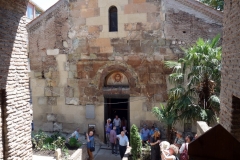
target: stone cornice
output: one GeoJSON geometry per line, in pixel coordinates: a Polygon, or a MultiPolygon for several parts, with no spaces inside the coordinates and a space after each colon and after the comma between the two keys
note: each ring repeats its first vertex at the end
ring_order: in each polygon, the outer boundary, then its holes
{"type": "Polygon", "coordinates": [[[216,10],[211,7],[204,4],[195,0],[174,0],[177,1],[185,5],[186,6],[191,8],[199,12],[200,12],[209,17],[216,20],[217,21],[222,23],[223,19],[223,12],[221,11],[216,10]]]}
{"type": "Polygon", "coordinates": [[[55,11],[67,1],[65,0],[60,0],[52,6],[36,18],[29,23],[27,25],[27,30],[31,30],[32,27],[35,28],[35,26],[39,26],[40,23],[45,20],[50,18],[54,12],[57,12],[55,11]]]}

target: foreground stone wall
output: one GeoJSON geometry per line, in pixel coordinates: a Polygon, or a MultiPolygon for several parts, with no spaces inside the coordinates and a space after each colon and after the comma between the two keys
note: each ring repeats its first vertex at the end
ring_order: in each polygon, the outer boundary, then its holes
{"type": "Polygon", "coordinates": [[[1,110],[0,147],[0,159],[32,159],[31,138],[31,126],[30,111],[29,102],[30,98],[29,91],[29,79],[27,71],[28,71],[27,67],[28,63],[27,46],[26,18],[25,16],[26,12],[27,0],[1,0],[0,3],[0,53],[1,60],[0,67],[0,89],[1,110]]]}
{"type": "Polygon", "coordinates": [[[240,116],[239,112],[240,108],[240,92],[239,94],[240,86],[239,80],[240,74],[240,69],[239,71],[240,65],[239,60],[240,50],[240,46],[238,42],[240,38],[240,33],[239,29],[240,23],[240,1],[225,1],[224,12],[224,22],[223,43],[222,66],[221,94],[221,107],[220,122],[222,126],[223,126],[231,133],[240,141],[240,125],[239,127],[240,120],[240,116]]]}
{"type": "Polygon", "coordinates": [[[36,129],[41,128],[49,131],[54,130],[53,123],[47,121],[47,114],[53,114],[57,116],[56,121],[61,123],[64,131],[70,131],[77,127],[81,126],[82,132],[86,131],[87,124],[96,124],[98,133],[103,134],[104,112],[104,97],[107,95],[130,95],[130,124],[135,124],[140,126],[140,120],[156,120],[150,112],[152,107],[167,100],[167,90],[169,86],[167,82],[167,77],[171,70],[164,68],[164,61],[169,60],[175,60],[180,57],[183,53],[180,48],[188,46],[201,35],[205,38],[212,38],[217,33],[221,33],[221,22],[192,9],[177,1],[173,0],[164,1],[152,0],[123,0],[119,1],[101,0],[77,0],[69,1],[61,0],[55,5],[29,24],[28,25],[31,66],[31,85],[33,92],[34,121],[36,129]],[[107,87],[105,82],[110,74],[115,72],[120,72],[126,76],[128,80],[129,88],[119,87],[107,87]],[[111,6],[115,6],[118,10],[118,32],[109,32],[108,11],[111,6]],[[85,114],[87,104],[95,105],[95,119],[86,119],[85,114]],[[189,17],[192,21],[189,25],[189,17]],[[182,32],[186,30],[186,34],[182,32]]]}

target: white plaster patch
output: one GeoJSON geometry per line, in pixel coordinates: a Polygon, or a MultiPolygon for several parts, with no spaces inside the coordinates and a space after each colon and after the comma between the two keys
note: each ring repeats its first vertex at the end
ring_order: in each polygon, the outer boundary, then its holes
{"type": "Polygon", "coordinates": [[[74,31],[69,31],[68,33],[68,37],[71,39],[75,36],[76,32],[74,31]]]}
{"type": "Polygon", "coordinates": [[[47,55],[58,55],[59,53],[59,49],[48,49],[47,51],[47,55]]]}
{"type": "Polygon", "coordinates": [[[63,45],[66,49],[67,48],[69,47],[67,42],[65,41],[63,41],[63,45]]]}
{"type": "Polygon", "coordinates": [[[79,99],[77,98],[72,98],[66,97],[66,99],[65,103],[68,105],[78,105],[79,103],[79,99]]]}
{"type": "Polygon", "coordinates": [[[101,73],[103,72],[103,69],[99,69],[98,72],[101,73]]]}

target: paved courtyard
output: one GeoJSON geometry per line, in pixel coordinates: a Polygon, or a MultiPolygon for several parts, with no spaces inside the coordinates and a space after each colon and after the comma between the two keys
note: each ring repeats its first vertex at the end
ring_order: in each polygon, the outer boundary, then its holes
{"type": "MultiPolygon", "coordinates": [[[[106,146],[105,144],[96,144],[95,148],[96,148],[95,152],[93,152],[94,154],[94,160],[121,160],[119,153],[118,155],[116,155],[111,153],[111,148],[106,146]]],[[[54,157],[50,157],[44,156],[33,155],[33,160],[57,160],[54,157]]],[[[123,160],[127,160],[129,158],[125,157],[124,156],[123,160]]],[[[127,151],[128,152],[130,151],[130,147],[127,151]]]]}
{"type": "Polygon", "coordinates": [[[112,154],[111,149],[111,147],[107,147],[107,145],[103,145],[98,149],[100,150],[96,151],[98,153],[95,153],[95,155],[94,160],[120,160],[121,158],[119,154],[118,155],[112,154]]]}

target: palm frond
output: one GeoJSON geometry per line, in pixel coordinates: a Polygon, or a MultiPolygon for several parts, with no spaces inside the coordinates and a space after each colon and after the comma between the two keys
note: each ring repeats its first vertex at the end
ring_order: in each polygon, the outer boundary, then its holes
{"type": "Polygon", "coordinates": [[[165,65],[168,69],[169,68],[173,69],[174,72],[180,72],[181,70],[181,63],[174,61],[165,61],[165,65]]]}

